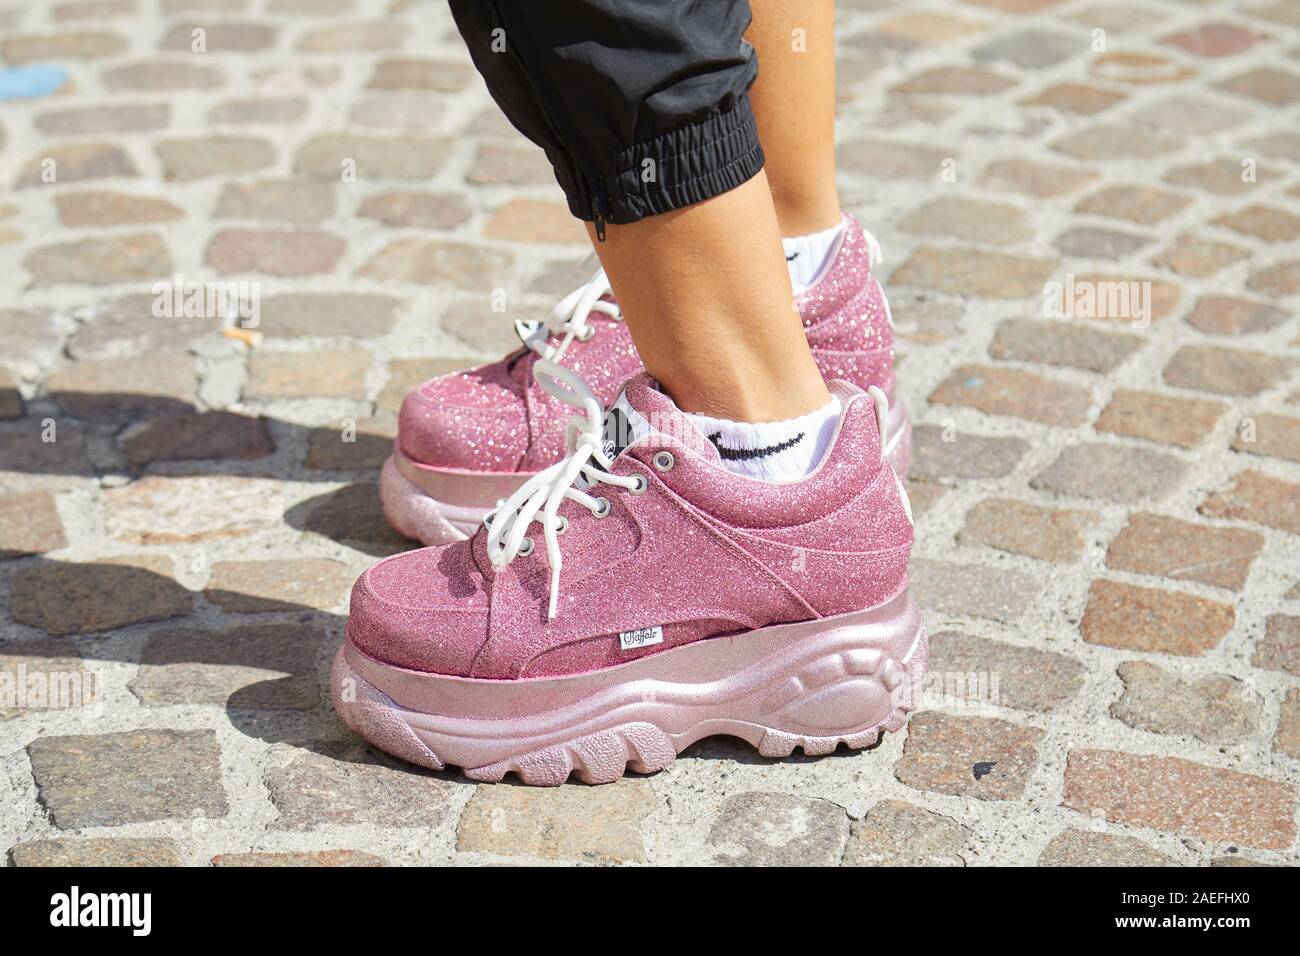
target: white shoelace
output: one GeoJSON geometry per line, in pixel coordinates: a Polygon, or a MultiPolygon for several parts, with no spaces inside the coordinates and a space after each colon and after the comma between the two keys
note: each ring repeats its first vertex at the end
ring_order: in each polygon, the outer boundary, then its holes
{"type": "Polygon", "coordinates": [[[864,229],[863,233],[868,247],[869,263],[872,270],[872,279],[875,281],[880,294],[887,321],[890,327],[895,327],[890,306],[881,284],[875,273],[875,267],[883,262],[883,250],[878,240],[868,231],[864,229]]]}
{"type": "Polygon", "coordinates": [[[590,281],[571,292],[554,307],[546,322],[516,320],[516,330],[525,346],[543,358],[558,363],[574,340],[587,342],[597,330],[587,321],[593,312],[603,314],[616,320],[622,320],[622,312],[615,303],[600,300],[613,290],[603,269],[597,271],[590,281]],[[562,336],[560,343],[552,345],[549,341],[552,335],[562,336]]]}
{"type": "Polygon", "coordinates": [[[563,459],[533,476],[483,520],[488,531],[487,554],[494,566],[503,567],[519,556],[531,554],[535,545],[527,534],[533,522],[542,524],[551,574],[548,620],[556,617],[562,556],[557,538],[568,528],[568,521],[557,510],[566,499],[587,507],[595,517],[605,517],[611,508],[608,499],[593,496],[574,484],[584,478],[588,489],[601,482],[634,491],[643,488],[644,477],[611,474],[612,461],[604,452],[603,434],[604,408],[580,376],[549,359],[540,357],[533,367],[538,384],[553,397],[582,410],[584,414],[572,417],[566,425],[566,444],[570,453],[563,459]]]}

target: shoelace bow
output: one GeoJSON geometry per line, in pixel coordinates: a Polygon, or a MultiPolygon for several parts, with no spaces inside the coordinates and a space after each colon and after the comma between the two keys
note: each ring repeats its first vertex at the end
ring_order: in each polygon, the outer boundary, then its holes
{"type": "Polygon", "coordinates": [[[603,439],[604,408],[580,376],[549,359],[539,358],[533,368],[539,385],[557,399],[582,410],[583,414],[573,416],[566,425],[567,457],[533,476],[485,517],[488,556],[495,567],[504,567],[517,557],[533,553],[533,543],[527,534],[534,521],[542,525],[551,574],[548,620],[556,617],[562,556],[558,538],[568,527],[568,520],[557,513],[563,501],[572,500],[601,518],[609,513],[609,499],[593,496],[574,484],[584,478],[588,489],[601,482],[631,490],[639,488],[644,480],[640,475],[622,476],[611,473],[612,459],[605,454],[603,439]]]}
{"type": "Polygon", "coordinates": [[[525,346],[543,359],[559,362],[574,339],[586,342],[596,332],[588,320],[594,312],[620,321],[623,315],[616,303],[602,301],[602,297],[611,293],[612,288],[603,269],[597,271],[590,281],[571,292],[554,307],[545,323],[532,320],[516,320],[516,330],[525,346]],[[551,344],[549,340],[554,335],[562,336],[559,343],[551,344]]]}

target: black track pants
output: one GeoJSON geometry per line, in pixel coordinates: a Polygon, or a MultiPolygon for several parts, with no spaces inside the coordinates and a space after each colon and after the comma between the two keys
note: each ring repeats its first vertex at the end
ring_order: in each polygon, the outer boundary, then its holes
{"type": "Polygon", "coordinates": [[[763,157],[747,92],[758,73],[755,52],[742,36],[750,21],[749,0],[448,0],[458,28],[494,99],[521,133],[544,148],[575,216],[598,224],[630,222],[708,199],[743,183],[762,169],[763,157]]]}

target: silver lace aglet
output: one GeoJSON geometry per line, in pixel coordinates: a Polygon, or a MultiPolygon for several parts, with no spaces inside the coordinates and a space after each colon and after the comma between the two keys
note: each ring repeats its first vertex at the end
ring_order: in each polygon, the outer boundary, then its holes
{"type": "Polygon", "coordinates": [[[526,348],[537,351],[545,346],[548,335],[547,327],[540,320],[530,319],[516,319],[514,323],[516,333],[526,348]]]}
{"type": "Polygon", "coordinates": [[[554,621],[557,613],[558,593],[558,578],[552,577],[551,590],[548,611],[548,621],[554,621]]]}

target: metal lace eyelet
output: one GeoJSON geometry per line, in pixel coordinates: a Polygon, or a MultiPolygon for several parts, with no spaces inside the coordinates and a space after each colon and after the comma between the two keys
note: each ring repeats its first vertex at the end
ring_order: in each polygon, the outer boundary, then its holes
{"type": "Polygon", "coordinates": [[[525,537],[522,542],[518,553],[520,557],[527,557],[534,551],[534,543],[532,539],[525,537]]]}
{"type": "Polygon", "coordinates": [[[648,488],[648,481],[644,475],[637,474],[635,477],[636,484],[629,489],[633,495],[643,495],[648,488]]]}
{"type": "Polygon", "coordinates": [[[675,458],[671,453],[665,450],[656,453],[653,457],[652,461],[655,468],[661,472],[666,472],[672,469],[675,463],[675,458]]]}
{"type": "Polygon", "coordinates": [[[598,503],[597,509],[591,513],[598,518],[603,518],[609,515],[612,509],[612,505],[607,498],[601,497],[596,499],[598,503]]]}
{"type": "Polygon", "coordinates": [[[570,522],[567,517],[559,515],[555,531],[557,536],[562,535],[568,530],[570,522]]]}

